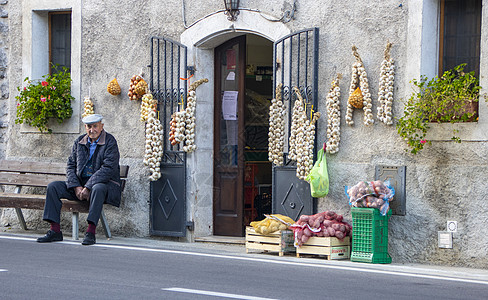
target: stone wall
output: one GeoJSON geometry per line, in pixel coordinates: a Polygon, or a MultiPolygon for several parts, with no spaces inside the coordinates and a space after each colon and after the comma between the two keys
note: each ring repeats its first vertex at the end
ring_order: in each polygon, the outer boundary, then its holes
{"type": "Polygon", "coordinates": [[[5,157],[5,152],[7,140],[8,109],[9,90],[7,73],[8,63],[9,34],[8,9],[8,0],[1,0],[0,3],[0,158],[5,157]]]}
{"type": "MultiPolygon", "coordinates": [[[[391,217],[389,237],[390,254],[395,262],[424,262],[437,264],[488,267],[488,259],[485,254],[488,237],[481,235],[487,225],[488,204],[484,198],[488,191],[484,182],[488,168],[486,127],[488,116],[486,102],[480,102],[480,121],[460,128],[464,142],[457,144],[441,136],[452,128],[438,128],[432,145],[414,157],[403,150],[407,146],[399,137],[394,126],[387,126],[378,122],[368,128],[362,124],[363,114],[359,109],[354,112],[354,127],[348,127],[344,121],[353,55],[350,46],[356,45],[367,70],[373,101],[373,112],[376,113],[380,66],[387,39],[394,43],[391,54],[396,63],[394,117],[400,117],[403,112],[402,100],[408,98],[412,90],[409,82],[436,64],[428,58],[429,52],[424,23],[430,19],[438,0],[386,1],[343,1],[298,1],[294,20],[282,25],[289,32],[317,26],[320,30],[319,71],[319,110],[324,113],[318,124],[319,145],[326,137],[325,96],[336,73],[342,73],[341,90],[341,141],[339,154],[327,156],[330,180],[330,194],[318,201],[318,210],[334,210],[351,220],[350,210],[344,194],[344,186],[374,178],[375,165],[407,166],[407,215],[391,217]],[[437,231],[445,230],[446,220],[456,220],[460,228],[454,235],[454,249],[440,249],[437,245],[437,231]]],[[[95,112],[105,115],[106,129],[118,138],[122,163],[130,165],[129,176],[121,208],[108,208],[106,212],[115,235],[149,236],[149,193],[148,172],[143,166],[144,125],[139,121],[139,102],[131,102],[126,97],[130,76],[148,68],[149,60],[149,37],[163,35],[178,41],[182,37],[190,49],[189,64],[197,66],[196,79],[213,74],[213,47],[224,41],[210,35],[196,41],[192,30],[213,28],[215,33],[238,32],[263,34],[262,26],[274,27],[274,22],[264,19],[280,18],[283,9],[294,1],[240,1],[244,9],[233,24],[222,13],[223,3],[212,1],[186,0],[168,0],[162,8],[159,0],[146,0],[135,6],[133,1],[99,1],[89,0],[78,6],[81,10],[81,98],[90,95],[95,105],[95,112]],[[111,96],[106,91],[106,84],[116,76],[123,90],[120,96],[111,96]],[[185,3],[185,16],[182,15],[182,2],[185,3]]],[[[9,8],[9,30],[5,29],[7,18],[0,18],[0,36],[11,43],[10,48],[0,43],[0,77],[2,114],[0,121],[10,124],[6,156],[28,160],[65,161],[69,153],[69,146],[78,134],[46,134],[22,133],[14,123],[16,87],[22,85],[22,49],[25,37],[22,31],[22,3],[28,0],[8,2],[0,0],[2,17],[9,8]],[[11,112],[5,116],[8,106],[11,112]]],[[[196,139],[199,150],[189,159],[188,220],[194,221],[196,230],[192,236],[212,234],[212,166],[211,162],[213,134],[210,130],[201,130],[196,139]]],[[[208,122],[213,114],[213,82],[198,89],[201,106],[197,107],[197,121],[208,122]]],[[[481,85],[488,84],[485,74],[487,67],[487,26],[483,26],[482,41],[481,85]]],[[[28,220],[30,226],[41,228],[46,225],[40,222],[40,214],[32,213],[28,220]]],[[[485,4],[483,21],[488,20],[488,8],[485,4]]],[[[69,226],[70,220],[66,214],[62,226],[69,226]]],[[[5,129],[0,129],[0,139],[5,140],[5,129]]],[[[6,220],[16,223],[12,213],[6,220]]],[[[212,128],[209,122],[205,128],[212,128]]]]}

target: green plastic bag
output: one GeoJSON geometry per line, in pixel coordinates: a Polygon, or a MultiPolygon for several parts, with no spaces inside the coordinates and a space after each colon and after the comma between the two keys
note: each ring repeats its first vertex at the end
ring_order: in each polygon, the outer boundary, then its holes
{"type": "Polygon", "coordinates": [[[318,158],[306,179],[310,184],[311,196],[317,198],[323,197],[327,195],[329,191],[329,180],[327,168],[326,156],[324,152],[324,149],[320,149],[318,153],[318,158]]]}

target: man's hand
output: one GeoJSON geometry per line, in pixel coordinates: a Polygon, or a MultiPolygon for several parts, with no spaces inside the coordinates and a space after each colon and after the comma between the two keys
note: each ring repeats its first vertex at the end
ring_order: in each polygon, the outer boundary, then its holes
{"type": "Polygon", "coordinates": [[[82,198],[82,192],[84,188],[80,186],[76,187],[74,189],[76,197],[80,200],[84,200],[82,198]]]}
{"type": "Polygon", "coordinates": [[[90,190],[85,187],[84,187],[82,191],[81,192],[81,196],[80,200],[82,200],[89,201],[90,197],[90,190]]]}

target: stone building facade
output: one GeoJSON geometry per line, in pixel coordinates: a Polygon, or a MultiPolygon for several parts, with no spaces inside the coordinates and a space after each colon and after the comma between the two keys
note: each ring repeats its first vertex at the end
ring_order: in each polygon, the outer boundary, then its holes
{"type": "MultiPolygon", "coordinates": [[[[130,77],[143,71],[149,81],[151,54],[151,37],[168,37],[188,48],[188,65],[195,69],[193,80],[208,78],[209,82],[197,88],[198,104],[196,111],[196,151],[186,155],[184,220],[188,225],[182,240],[190,240],[215,234],[215,171],[214,166],[215,144],[216,62],[214,58],[220,46],[236,37],[247,36],[247,59],[267,68],[273,65],[272,43],[289,34],[308,28],[318,28],[318,110],[323,113],[318,123],[318,144],[325,142],[327,124],[325,97],[337,73],[344,74],[341,83],[341,137],[340,152],[327,156],[331,190],[326,197],[317,199],[315,211],[334,210],[351,222],[350,208],[343,189],[362,180],[374,180],[376,166],[406,167],[405,182],[405,215],[393,215],[389,224],[389,251],[395,262],[413,262],[465,266],[488,267],[486,252],[488,237],[481,234],[488,225],[488,204],[485,199],[488,189],[485,178],[488,170],[488,108],[485,101],[479,101],[479,121],[465,124],[434,124],[429,137],[434,143],[414,156],[405,151],[406,144],[399,136],[394,126],[387,126],[375,119],[375,124],[367,127],[362,124],[363,112],[354,112],[355,126],[345,125],[345,116],[352,64],[355,60],[350,47],[356,45],[366,68],[373,97],[373,112],[376,112],[380,65],[387,39],[394,44],[391,53],[396,65],[393,111],[395,119],[403,115],[404,102],[412,92],[410,81],[423,75],[437,76],[439,51],[438,18],[441,0],[335,1],[240,1],[240,12],[235,21],[230,21],[224,13],[224,1],[171,0],[165,1],[145,0],[135,5],[133,1],[114,1],[71,0],[63,1],[33,0],[9,1],[0,1],[0,122],[5,125],[0,128],[0,157],[26,160],[65,161],[69,154],[71,142],[84,131],[80,121],[83,98],[89,96],[95,104],[95,111],[105,116],[105,129],[117,138],[121,154],[121,163],[131,166],[121,208],[105,208],[114,235],[137,236],[150,236],[153,216],[151,209],[153,193],[148,177],[149,171],[143,164],[145,136],[144,123],[140,121],[140,101],[129,101],[127,94],[130,77]],[[30,128],[15,124],[16,94],[25,77],[35,78],[45,74],[46,50],[40,40],[47,11],[71,11],[71,55],[72,93],[75,97],[73,118],[61,125],[55,126],[53,134],[41,134],[30,128]],[[458,229],[453,235],[453,249],[443,249],[438,247],[438,231],[445,231],[448,220],[457,221],[458,229]],[[116,76],[122,89],[122,95],[114,96],[107,93],[106,86],[116,76]],[[455,143],[449,139],[453,129],[458,130],[463,143],[455,143]]],[[[483,0],[480,51],[480,72],[481,96],[486,94],[488,59],[487,0],[483,0]]],[[[40,212],[31,211],[27,215],[28,226],[39,229],[45,228],[40,212]]],[[[17,224],[11,209],[3,209],[1,216],[2,223],[17,224]]],[[[70,227],[70,216],[64,215],[62,227],[70,227]]]]}
{"type": "Polygon", "coordinates": [[[5,157],[5,148],[7,141],[7,134],[6,125],[8,122],[7,117],[8,119],[8,107],[9,91],[7,71],[8,61],[9,30],[8,13],[8,0],[0,1],[0,71],[0,110],[1,114],[0,119],[0,157],[5,157]]]}

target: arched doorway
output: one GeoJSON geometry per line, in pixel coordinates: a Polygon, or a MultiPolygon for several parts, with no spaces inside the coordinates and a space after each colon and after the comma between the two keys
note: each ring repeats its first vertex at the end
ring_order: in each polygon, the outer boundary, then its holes
{"type": "MultiPolygon", "coordinates": [[[[194,230],[191,239],[198,237],[203,237],[216,234],[214,228],[214,168],[213,163],[214,147],[215,81],[214,54],[216,48],[227,41],[239,36],[245,35],[248,40],[257,37],[267,40],[269,44],[290,33],[290,29],[283,23],[266,21],[259,13],[248,11],[241,11],[238,20],[230,23],[224,15],[216,14],[202,20],[186,30],[181,36],[181,43],[188,47],[188,65],[195,67],[195,79],[208,78],[209,82],[199,88],[198,95],[199,101],[197,111],[198,129],[196,135],[197,150],[189,156],[186,163],[188,176],[186,181],[187,201],[187,220],[194,221],[194,230]]],[[[242,218],[244,218],[244,211],[245,207],[243,202],[242,209],[242,218]]],[[[258,57],[251,54],[247,57],[258,57]]],[[[252,46],[249,51],[254,51],[252,46]]],[[[267,80],[271,79],[263,79],[263,83],[267,80]]]]}
{"type": "Polygon", "coordinates": [[[215,48],[214,125],[214,172],[213,217],[214,235],[242,236],[246,225],[256,219],[262,219],[264,213],[271,213],[271,197],[272,167],[268,159],[268,112],[273,94],[273,83],[272,79],[273,67],[273,46],[272,42],[256,35],[246,34],[232,39],[215,48]]]}
{"type": "MultiPolygon", "coordinates": [[[[223,15],[215,14],[191,26],[181,36],[181,43],[173,41],[171,43],[184,52],[181,56],[177,55],[177,66],[181,66],[182,74],[189,73],[194,74],[193,80],[206,78],[210,81],[199,88],[196,115],[197,129],[195,135],[197,150],[189,154],[182,165],[183,175],[178,185],[183,191],[180,196],[171,195],[164,199],[173,211],[173,203],[177,203],[182,207],[180,216],[175,221],[182,230],[175,233],[161,230],[161,235],[176,236],[184,236],[189,233],[190,240],[211,235],[219,235],[242,236],[246,225],[253,219],[262,217],[249,200],[270,190],[268,186],[270,165],[262,168],[256,165],[260,163],[266,164],[265,158],[267,150],[260,146],[260,142],[267,144],[259,133],[267,132],[268,125],[263,125],[262,118],[268,116],[266,105],[256,114],[257,118],[250,117],[257,107],[245,107],[245,103],[253,103],[253,98],[264,96],[264,104],[273,97],[267,94],[274,94],[272,82],[281,84],[285,107],[291,107],[296,96],[290,93],[292,87],[299,87],[306,99],[307,107],[317,108],[318,46],[318,28],[305,29],[292,33],[286,25],[278,22],[263,21],[261,14],[248,11],[242,11],[238,21],[229,23],[223,15]],[[214,228],[220,222],[215,219],[215,191],[222,188],[215,183],[215,178],[214,157],[216,150],[215,141],[221,141],[215,137],[215,132],[224,133],[219,124],[215,124],[215,118],[224,118],[221,110],[223,93],[227,90],[221,81],[231,79],[241,84],[227,91],[236,92],[237,101],[241,96],[241,110],[240,114],[242,123],[237,129],[242,137],[232,144],[242,150],[234,156],[240,159],[230,181],[235,182],[219,196],[233,194],[234,203],[225,208],[227,216],[232,216],[231,221],[227,220],[222,227],[231,227],[230,231],[222,232],[214,228]],[[240,72],[231,68],[216,80],[216,61],[219,61],[219,74],[223,65],[220,59],[215,58],[216,48],[237,37],[245,40],[244,46],[238,55],[231,55],[236,63],[241,55],[240,72]],[[271,41],[273,41],[273,75],[269,75],[269,59],[258,69],[261,62],[252,63],[252,60],[270,52],[271,41]],[[268,91],[260,90],[259,84],[264,84],[268,91]],[[264,51],[260,46],[262,42],[269,51],[264,51]],[[252,89],[248,89],[252,85],[256,86],[252,89]],[[216,87],[218,81],[221,87],[216,87]]],[[[295,176],[296,168],[291,160],[285,158],[285,165],[272,167],[272,211],[292,216],[296,219],[300,214],[313,212],[315,203],[310,196],[309,185],[295,176]]],[[[179,74],[176,80],[178,92],[163,95],[180,98],[180,83],[183,88],[188,84],[179,74]]],[[[151,204],[156,200],[161,200],[162,192],[151,192],[151,204]]],[[[150,51],[156,51],[158,63],[161,59],[159,46],[150,51]]],[[[167,180],[161,180],[162,190],[166,187],[167,180]]],[[[221,51],[221,56],[227,60],[226,51],[221,51]]],[[[165,49],[163,59],[168,54],[165,49]]],[[[175,53],[170,50],[170,58],[175,53]]],[[[158,80],[167,76],[157,76],[158,80]]],[[[232,99],[229,92],[227,100],[232,99]]],[[[285,139],[290,134],[285,132],[285,139]]],[[[235,107],[237,118],[237,103],[235,107]]],[[[159,90],[157,95],[162,95],[159,90]]]]}

